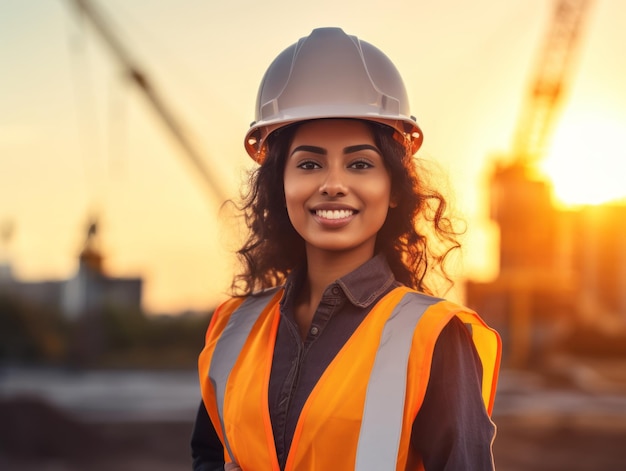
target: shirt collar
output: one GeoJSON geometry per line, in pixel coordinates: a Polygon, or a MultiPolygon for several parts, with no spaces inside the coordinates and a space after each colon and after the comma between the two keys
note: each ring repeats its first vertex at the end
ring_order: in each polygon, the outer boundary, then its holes
{"type": "Polygon", "coordinates": [[[359,307],[368,307],[384,293],[395,282],[395,278],[387,262],[386,257],[382,254],[378,254],[355,270],[336,281],[352,304],[359,307]]]}
{"type": "MultiPolygon", "coordinates": [[[[353,305],[363,308],[368,307],[375,301],[395,283],[395,278],[384,255],[378,254],[353,271],[335,281],[326,290],[324,296],[331,292],[333,287],[339,286],[346,297],[353,305]]],[[[301,268],[290,273],[285,284],[285,292],[280,305],[292,302],[296,292],[302,285],[306,274],[306,268],[301,268]]]]}

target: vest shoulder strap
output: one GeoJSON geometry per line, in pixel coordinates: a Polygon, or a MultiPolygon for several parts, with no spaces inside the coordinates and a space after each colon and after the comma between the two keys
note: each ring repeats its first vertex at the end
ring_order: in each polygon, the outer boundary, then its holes
{"type": "Polygon", "coordinates": [[[368,384],[357,450],[355,471],[377,471],[383,469],[396,469],[403,423],[408,364],[414,332],[421,317],[430,306],[437,303],[441,299],[408,290],[394,308],[386,322],[382,333],[368,384]]]}
{"type": "MultiPolygon", "coordinates": [[[[217,407],[222,429],[225,430],[224,421],[224,411],[225,391],[228,378],[241,351],[255,323],[268,304],[281,289],[281,286],[264,291],[260,294],[247,297],[243,303],[232,313],[225,328],[216,344],[209,368],[209,377],[215,392],[217,407]]],[[[233,455],[225,432],[224,434],[224,445],[232,461],[233,455]]]]}

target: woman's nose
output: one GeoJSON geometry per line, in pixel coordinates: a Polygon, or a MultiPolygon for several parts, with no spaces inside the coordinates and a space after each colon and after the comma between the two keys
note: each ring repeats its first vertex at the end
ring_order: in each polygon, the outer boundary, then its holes
{"type": "Polygon", "coordinates": [[[345,179],[340,169],[335,170],[330,168],[326,173],[322,182],[321,182],[319,190],[322,195],[333,197],[341,196],[345,196],[347,193],[347,187],[345,183],[345,179]]]}

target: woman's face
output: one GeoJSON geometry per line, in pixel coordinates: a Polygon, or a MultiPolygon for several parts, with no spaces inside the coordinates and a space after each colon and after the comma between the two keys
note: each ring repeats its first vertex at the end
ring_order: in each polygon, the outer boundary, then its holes
{"type": "Polygon", "coordinates": [[[300,125],[296,131],[287,156],[284,173],[284,188],[287,210],[292,225],[304,240],[309,256],[316,251],[335,252],[351,252],[363,256],[364,261],[373,256],[376,236],[385,221],[389,207],[394,205],[391,199],[391,178],[385,166],[383,157],[376,146],[370,129],[364,122],[344,119],[326,119],[311,121],[300,125]]]}

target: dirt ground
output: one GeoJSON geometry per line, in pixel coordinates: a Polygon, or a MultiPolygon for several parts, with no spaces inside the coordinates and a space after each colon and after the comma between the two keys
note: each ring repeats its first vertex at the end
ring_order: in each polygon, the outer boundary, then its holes
{"type": "MultiPolygon", "coordinates": [[[[554,369],[559,374],[543,374],[509,371],[501,372],[493,418],[498,430],[493,448],[497,471],[566,471],[626,470],[626,358],[617,362],[583,363],[556,363],[554,369]]],[[[19,396],[0,400],[0,471],[187,471],[191,469],[189,441],[193,424],[187,421],[171,422],[149,422],[143,421],[94,423],[81,421],[69,413],[54,407],[39,397],[19,396]]]]}
{"type": "MultiPolygon", "coordinates": [[[[39,405],[37,413],[40,418],[40,425],[34,429],[26,426],[14,428],[9,434],[6,426],[0,429],[0,469],[10,471],[111,471],[175,471],[190,470],[189,441],[192,423],[124,423],[86,424],[77,422],[39,405]]],[[[499,427],[494,447],[495,460],[498,471],[560,471],[619,470],[626,469],[626,428],[609,423],[584,424],[566,421],[562,423],[542,423],[518,417],[493,417],[499,427]]],[[[0,415],[6,425],[13,415],[5,410],[0,415]]]]}
{"type": "Polygon", "coordinates": [[[626,430],[623,426],[609,423],[603,424],[589,424],[568,422],[543,424],[515,417],[494,417],[499,430],[493,447],[497,471],[577,471],[622,470],[626,469],[626,430]]]}

